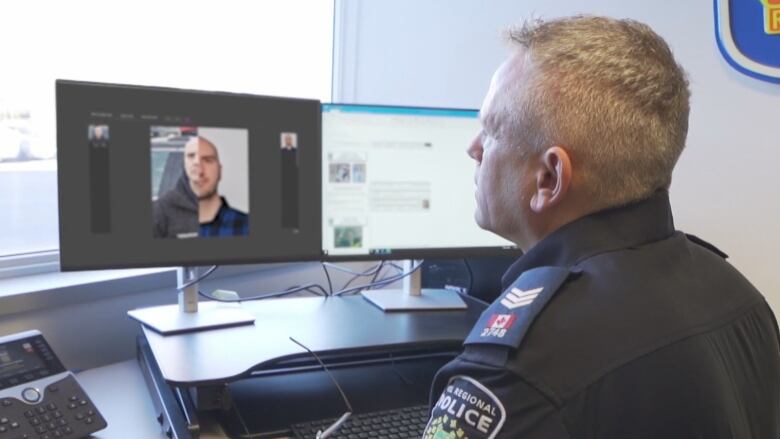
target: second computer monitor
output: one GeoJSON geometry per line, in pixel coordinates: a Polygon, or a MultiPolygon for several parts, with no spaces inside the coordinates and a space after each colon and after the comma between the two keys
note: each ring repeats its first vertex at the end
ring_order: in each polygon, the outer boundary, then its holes
{"type": "Polygon", "coordinates": [[[473,110],[330,104],[324,104],[322,108],[323,185],[322,244],[325,257],[332,260],[369,259],[399,259],[441,257],[459,257],[520,252],[513,243],[479,228],[475,222],[474,163],[465,152],[468,145],[480,129],[477,111],[473,110]]]}

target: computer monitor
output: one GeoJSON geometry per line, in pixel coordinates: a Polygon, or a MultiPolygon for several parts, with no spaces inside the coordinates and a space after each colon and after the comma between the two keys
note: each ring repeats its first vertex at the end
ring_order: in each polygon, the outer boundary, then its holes
{"type": "Polygon", "coordinates": [[[319,101],[312,100],[164,88],[101,84],[59,80],[56,84],[57,132],[61,266],[63,270],[202,265],[313,260],[321,259],[321,118],[319,101]]]}
{"type": "Polygon", "coordinates": [[[515,244],[478,227],[474,219],[476,203],[473,177],[476,163],[466,155],[466,149],[480,129],[477,110],[333,104],[323,104],[322,109],[322,245],[324,256],[331,260],[454,258],[520,254],[515,244]]]}

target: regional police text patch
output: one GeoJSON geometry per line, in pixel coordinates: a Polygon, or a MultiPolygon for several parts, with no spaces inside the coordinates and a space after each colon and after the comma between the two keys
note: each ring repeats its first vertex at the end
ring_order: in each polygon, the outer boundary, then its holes
{"type": "Polygon", "coordinates": [[[495,437],[503,425],[506,418],[506,412],[500,400],[486,387],[472,378],[464,375],[459,375],[451,378],[447,386],[433,408],[431,417],[423,434],[423,439],[491,439],[495,437]]]}

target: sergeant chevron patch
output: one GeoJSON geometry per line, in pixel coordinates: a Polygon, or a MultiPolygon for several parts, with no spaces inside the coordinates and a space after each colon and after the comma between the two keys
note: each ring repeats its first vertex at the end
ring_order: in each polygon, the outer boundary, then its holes
{"type": "Polygon", "coordinates": [[[518,288],[512,288],[504,297],[500,303],[509,309],[513,309],[527,305],[533,302],[534,299],[543,291],[543,287],[539,287],[528,291],[524,291],[518,288]]]}
{"type": "Polygon", "coordinates": [[[514,348],[518,347],[534,320],[568,277],[570,272],[567,268],[557,267],[538,267],[522,273],[514,283],[489,307],[485,310],[467,338],[464,344],[496,344],[514,348]]]}

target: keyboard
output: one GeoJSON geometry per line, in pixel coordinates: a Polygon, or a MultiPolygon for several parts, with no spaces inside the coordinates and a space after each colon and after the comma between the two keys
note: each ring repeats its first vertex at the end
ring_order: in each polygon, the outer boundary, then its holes
{"type": "MultiPolygon", "coordinates": [[[[358,414],[353,414],[341,427],[341,428],[328,437],[336,439],[361,439],[365,438],[382,439],[419,439],[422,435],[429,418],[429,405],[421,405],[391,410],[358,414]]],[[[315,439],[318,430],[323,431],[332,425],[338,418],[320,420],[296,424],[291,427],[297,439],[315,439]]]]}

